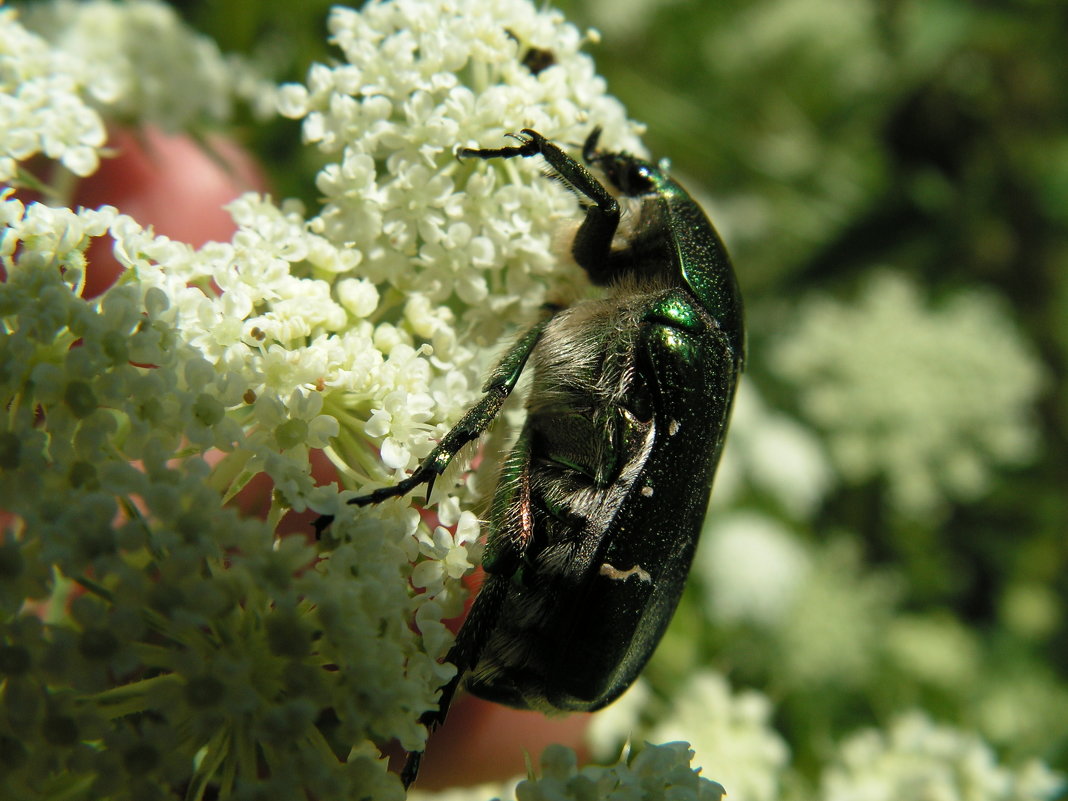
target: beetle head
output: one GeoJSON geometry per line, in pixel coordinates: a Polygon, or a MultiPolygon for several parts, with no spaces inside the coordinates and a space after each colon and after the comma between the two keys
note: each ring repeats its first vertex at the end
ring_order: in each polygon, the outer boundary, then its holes
{"type": "Polygon", "coordinates": [[[588,136],[583,146],[582,153],[585,162],[600,169],[611,184],[625,196],[634,197],[657,192],[656,180],[660,172],[655,166],[644,160],[626,153],[601,152],[596,149],[602,131],[601,127],[595,127],[588,136]]]}

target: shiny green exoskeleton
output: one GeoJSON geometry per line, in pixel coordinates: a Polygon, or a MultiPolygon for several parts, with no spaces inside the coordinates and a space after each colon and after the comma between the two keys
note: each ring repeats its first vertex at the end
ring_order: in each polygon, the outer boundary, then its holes
{"type": "MultiPolygon", "coordinates": [[[[422,718],[431,729],[442,722],[457,687],[508,706],[549,711],[591,711],[612,702],[637,678],[665,631],[681,595],[702,524],[744,357],[743,305],[724,244],[698,205],[661,167],[627,154],[598,152],[596,129],[582,147],[583,160],[604,175],[610,190],[582,164],[533,130],[523,130],[512,147],[462,150],[459,155],[485,159],[542,156],[559,179],[579,196],[586,213],[570,247],[574,258],[606,296],[564,308],[550,308],[510,349],[484,386],[484,396],[443,439],[412,476],[398,484],[352,500],[357,505],[375,503],[434,482],[462,446],[481,435],[500,410],[529,360],[534,371],[525,426],[505,463],[493,500],[483,566],[487,577],[447,658],[457,666],[457,676],[442,689],[439,707],[422,718]]],[[[406,786],[416,777],[420,754],[411,754],[403,775],[406,786]]]]}

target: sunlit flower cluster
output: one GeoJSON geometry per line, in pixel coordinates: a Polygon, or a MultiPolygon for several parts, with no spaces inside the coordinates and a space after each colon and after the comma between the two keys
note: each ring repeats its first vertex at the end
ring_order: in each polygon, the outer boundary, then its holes
{"type": "Polygon", "coordinates": [[[391,525],[381,520],[373,534],[337,546],[332,558],[310,571],[316,552],[300,537],[276,540],[272,521],[241,517],[223,501],[257,471],[272,475],[281,493],[296,498],[311,490],[306,451],[336,430],[336,421],[316,413],[322,401],[312,392],[280,401],[266,383],[253,388],[241,372],[223,370],[178,334],[182,324],[197,316],[199,291],[157,268],[196,260],[187,248],[149,236],[112,209],[76,212],[6,199],[0,207],[4,228],[1,251],[7,279],[0,287],[5,334],[0,352],[5,418],[0,506],[19,521],[5,541],[3,611],[13,616],[27,599],[51,600],[58,611],[72,592],[71,579],[88,592],[73,601],[68,621],[44,627],[34,618],[13,618],[3,645],[21,680],[5,696],[26,699],[0,732],[28,762],[28,775],[70,774],[107,795],[112,782],[136,784],[141,772],[159,779],[194,768],[196,752],[208,748],[201,781],[216,781],[218,767],[257,772],[235,746],[231,724],[244,718],[259,721],[254,737],[269,739],[284,731],[307,745],[285,753],[306,769],[282,769],[275,781],[308,787],[356,781],[352,774],[365,769],[378,778],[353,787],[394,786],[377,757],[333,764],[314,757],[317,711],[333,694],[344,737],[357,744],[373,732],[388,732],[414,748],[422,741],[416,713],[432,703],[433,686],[450,671],[415,647],[416,635],[409,630],[410,601],[398,567],[408,562],[417,516],[408,510],[391,525]],[[89,240],[111,232],[130,268],[124,279],[93,303],[78,296],[89,240]],[[73,752],[55,746],[102,738],[110,748],[73,752]],[[127,728],[122,719],[154,709],[150,728],[127,728]],[[135,754],[121,768],[110,764],[124,753],[135,754]],[[148,645],[160,637],[171,646],[148,645]],[[114,687],[114,676],[130,677],[114,687]]]}
{"type": "Polygon", "coordinates": [[[856,686],[870,680],[880,657],[881,640],[902,591],[893,574],[864,571],[859,551],[853,541],[844,538],[832,540],[816,550],[811,571],[799,591],[795,602],[781,621],[776,640],[782,681],[800,688],[833,685],[844,687],[856,686]]]}
{"type": "Polygon", "coordinates": [[[85,100],[91,75],[77,56],[52,49],[48,43],[19,24],[17,12],[9,7],[0,9],[0,181],[9,182],[16,176],[19,164],[40,153],[61,163],[74,174],[83,176],[92,173],[98,165],[98,151],[106,137],[103,121],[85,100]]]}
{"type": "Polygon", "coordinates": [[[794,519],[806,519],[826,496],[833,483],[833,469],[815,433],[791,418],[768,408],[751,381],[743,379],[737,392],[730,427],[730,433],[716,477],[715,490],[712,499],[713,507],[729,507],[743,488],[756,491],[784,513],[794,519]]]}
{"type": "Polygon", "coordinates": [[[79,71],[62,73],[86,82],[80,87],[89,103],[113,118],[136,119],[174,131],[198,122],[227,120],[231,115],[235,101],[247,102],[260,117],[273,112],[274,85],[264,79],[243,59],[225,56],[213,40],[198,34],[185,25],[172,6],[159,0],[89,0],[54,0],[50,2],[28,4],[19,11],[25,27],[45,39],[79,71]]]}
{"type": "MultiPolygon", "coordinates": [[[[695,561],[694,574],[703,590],[704,608],[709,619],[727,627],[741,627],[747,637],[757,636],[774,656],[777,681],[795,690],[810,689],[830,683],[840,687],[857,687],[869,681],[888,644],[886,635],[902,591],[893,573],[866,570],[854,541],[841,536],[814,546],[802,541],[797,533],[774,518],[753,512],[737,512],[724,516],[710,515],[695,561]]],[[[902,631],[901,648],[906,648],[907,632],[902,631]]],[[[913,671],[913,665],[902,664],[902,670],[913,671]]]]}
{"type": "Polygon", "coordinates": [[[814,569],[813,559],[794,533],[772,518],[754,513],[736,513],[728,516],[710,515],[696,555],[694,573],[705,589],[706,610],[710,619],[723,623],[749,622],[759,626],[778,628],[788,619],[814,569]]]}

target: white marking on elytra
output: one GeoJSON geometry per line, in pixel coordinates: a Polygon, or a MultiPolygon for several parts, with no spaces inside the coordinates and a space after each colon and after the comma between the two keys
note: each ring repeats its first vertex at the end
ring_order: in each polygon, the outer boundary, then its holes
{"type": "Polygon", "coordinates": [[[671,420],[668,427],[668,436],[674,436],[680,429],[680,424],[675,420],[671,420]]]}
{"type": "Polygon", "coordinates": [[[652,576],[638,564],[627,570],[620,570],[607,563],[605,563],[600,566],[599,574],[614,580],[624,580],[633,575],[637,576],[640,580],[648,583],[652,583],[652,576]]]}
{"type": "Polygon", "coordinates": [[[654,493],[653,487],[649,486],[644,486],[641,490],[641,495],[647,498],[652,497],[654,493]]]}

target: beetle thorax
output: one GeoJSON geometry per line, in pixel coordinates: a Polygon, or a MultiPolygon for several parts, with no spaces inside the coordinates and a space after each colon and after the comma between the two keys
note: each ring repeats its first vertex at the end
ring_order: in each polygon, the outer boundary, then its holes
{"type": "Polygon", "coordinates": [[[635,341],[643,313],[649,307],[650,299],[664,291],[663,283],[653,281],[644,283],[628,278],[618,283],[607,297],[584,301],[560,312],[550,321],[532,356],[535,375],[527,406],[530,413],[535,413],[557,405],[574,405],[577,397],[586,397],[593,406],[611,405],[621,402],[628,392],[634,371],[635,341]]]}

